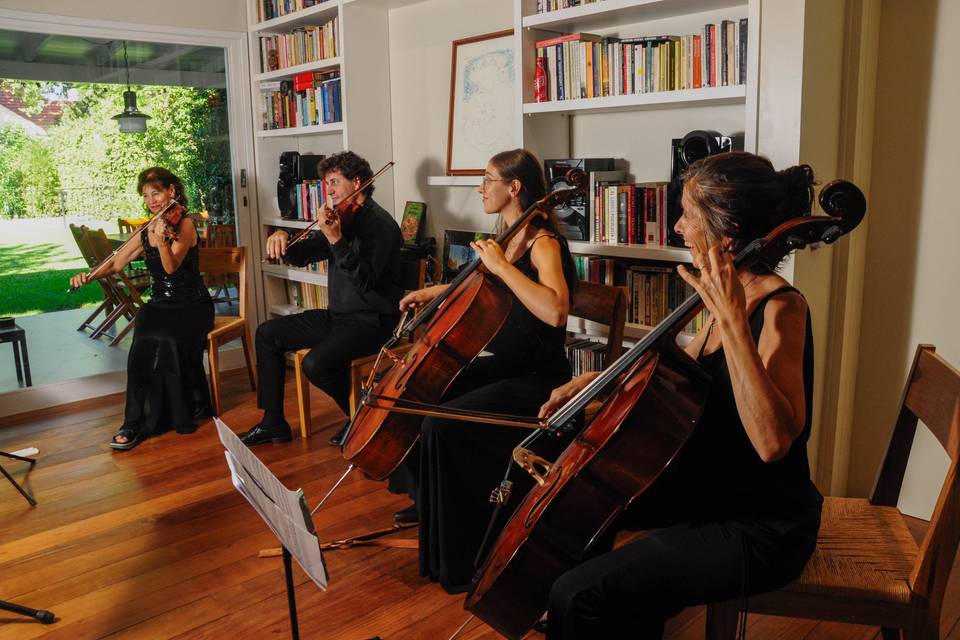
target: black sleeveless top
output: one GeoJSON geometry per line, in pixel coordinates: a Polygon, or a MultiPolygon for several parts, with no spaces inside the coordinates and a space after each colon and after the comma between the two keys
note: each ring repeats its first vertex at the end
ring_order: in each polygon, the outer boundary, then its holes
{"type": "MultiPolygon", "coordinates": [[[[533,373],[570,375],[570,366],[565,353],[566,326],[552,327],[538,318],[510,291],[514,301],[506,320],[498,333],[484,349],[494,354],[499,366],[509,370],[511,374],[533,373]]],[[[537,273],[531,261],[532,242],[524,254],[512,264],[534,283],[538,281],[537,273]]],[[[555,235],[544,235],[534,238],[534,242],[544,237],[550,237],[560,240],[562,258],[566,259],[569,254],[566,244],[555,235]]],[[[568,287],[572,296],[574,283],[567,281],[568,287]]]]}
{"type": "Polygon", "coordinates": [[[146,224],[141,231],[141,241],[144,251],[144,259],[152,279],[152,293],[151,302],[164,303],[212,302],[199,269],[199,243],[190,248],[183,261],[175,272],[168,274],[163,267],[159,249],[149,244],[146,224]]]}
{"type": "MultiPolygon", "coordinates": [[[[810,316],[808,310],[803,357],[803,379],[806,408],[806,420],[802,431],[783,458],[768,464],[762,460],[750,441],[738,413],[730,377],[722,347],[713,353],[698,356],[699,363],[712,378],[712,385],[699,423],[677,459],[663,474],[665,495],[686,513],[706,520],[759,517],[791,522],[807,523],[818,520],[823,498],[811,481],[806,448],[811,426],[813,379],[813,346],[810,316]]],[[[763,297],[748,319],[753,339],[757,343],[763,327],[765,306],[770,299],[786,292],[798,292],[792,287],[782,287],[763,297]]]]}

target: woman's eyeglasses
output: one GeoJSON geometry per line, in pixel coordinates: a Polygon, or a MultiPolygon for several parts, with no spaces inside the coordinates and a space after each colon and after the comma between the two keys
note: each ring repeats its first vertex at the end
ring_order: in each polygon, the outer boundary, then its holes
{"type": "Polygon", "coordinates": [[[512,180],[501,178],[491,178],[485,175],[481,180],[481,185],[483,189],[486,189],[490,183],[497,182],[508,182],[512,180]]]}

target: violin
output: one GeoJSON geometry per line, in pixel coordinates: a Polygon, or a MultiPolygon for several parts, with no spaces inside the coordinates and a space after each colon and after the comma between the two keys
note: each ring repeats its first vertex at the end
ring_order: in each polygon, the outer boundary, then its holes
{"type": "MultiPolygon", "coordinates": [[[[108,256],[95,265],[86,275],[89,282],[98,278],[105,265],[110,264],[113,258],[122,251],[132,242],[139,238],[139,232],[159,218],[163,219],[164,228],[162,233],[165,243],[169,245],[178,239],[179,235],[178,226],[187,212],[186,208],[173,198],[163,209],[144,223],[137,227],[123,243],[108,256]]],[[[68,292],[76,291],[78,287],[71,286],[68,292]]]]}
{"type": "MultiPolygon", "coordinates": [[[[712,380],[699,364],[676,344],[677,334],[704,306],[699,294],[694,294],[547,420],[547,432],[562,431],[575,420],[585,406],[605,390],[611,390],[600,411],[554,462],[547,461],[525,448],[533,436],[513,450],[513,459],[537,481],[508,521],[474,579],[463,607],[508,638],[523,638],[546,608],[551,585],[565,572],[583,561],[614,519],[650,487],[680,451],[698,425],[712,380]]],[[[827,216],[802,216],[786,221],[763,238],[755,240],[737,254],[734,263],[740,272],[759,261],[775,265],[789,252],[816,243],[831,243],[857,226],[865,215],[866,201],[861,191],[853,184],[839,179],[824,187],[818,199],[827,216]]]]}
{"type": "MultiPolygon", "coordinates": [[[[359,209],[360,204],[355,197],[361,193],[381,175],[396,163],[393,161],[389,161],[371,177],[364,181],[352,192],[344,198],[332,208],[328,209],[329,213],[322,220],[325,225],[332,225],[334,221],[340,219],[345,216],[349,217],[359,209]]],[[[302,229],[286,242],[287,248],[305,239],[313,229],[322,219],[318,218],[302,229]]],[[[262,264],[272,261],[269,257],[261,260],[262,264]]]]}

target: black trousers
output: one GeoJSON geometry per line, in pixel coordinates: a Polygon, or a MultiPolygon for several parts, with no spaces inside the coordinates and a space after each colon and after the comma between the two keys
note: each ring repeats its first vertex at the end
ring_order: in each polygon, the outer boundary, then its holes
{"type": "Polygon", "coordinates": [[[658,639],[662,637],[665,621],[687,607],[739,598],[780,587],[799,575],[814,549],[819,521],[798,525],[777,520],[733,520],[716,522],[690,522],[674,524],[624,546],[589,560],[562,575],[554,584],[550,594],[547,640],[583,638],[607,638],[658,639]]]}
{"type": "Polygon", "coordinates": [[[313,347],[302,363],[304,373],[311,383],[329,395],[343,412],[349,416],[349,367],[351,360],[376,353],[390,336],[397,319],[391,316],[373,322],[369,317],[332,313],[327,310],[309,310],[302,313],[269,320],[258,327],[255,339],[259,372],[258,405],[271,419],[283,418],[283,394],[285,378],[285,352],[313,347]]]}

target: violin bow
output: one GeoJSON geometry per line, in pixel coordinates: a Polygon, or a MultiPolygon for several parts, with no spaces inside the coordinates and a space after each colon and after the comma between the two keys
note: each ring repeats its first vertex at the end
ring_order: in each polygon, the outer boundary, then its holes
{"type": "MultiPolygon", "coordinates": [[[[145,222],[138,226],[123,243],[105,258],[99,262],[86,274],[89,280],[95,280],[99,271],[119,253],[125,249],[130,242],[137,237],[141,229],[148,225],[167,212],[173,205],[178,203],[176,199],[171,199],[164,208],[145,222]]],[[[67,293],[72,293],[80,288],[71,286],[67,293]]]]}
{"type": "MultiPolygon", "coordinates": [[[[394,165],[395,161],[391,160],[385,164],[382,168],[369,178],[363,182],[352,192],[336,205],[334,211],[353,199],[372,183],[381,175],[394,165]]],[[[304,239],[307,235],[321,220],[318,218],[302,229],[292,238],[288,241],[286,247],[288,248],[304,239]]],[[[270,258],[265,258],[260,262],[264,263],[269,262],[270,258]]],[[[324,220],[325,224],[329,224],[329,221],[324,220]]]]}

